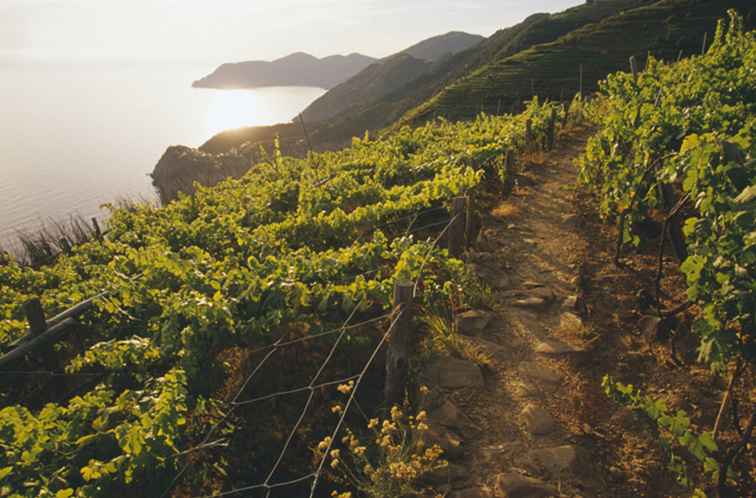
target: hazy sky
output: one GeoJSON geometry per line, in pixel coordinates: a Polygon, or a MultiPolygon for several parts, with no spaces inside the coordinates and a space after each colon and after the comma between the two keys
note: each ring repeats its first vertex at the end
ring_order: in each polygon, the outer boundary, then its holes
{"type": "Polygon", "coordinates": [[[69,59],[110,58],[219,61],[275,58],[301,49],[318,56],[355,51],[378,57],[398,51],[424,38],[456,29],[488,36],[498,29],[509,26],[536,12],[557,12],[585,1],[578,0],[200,0],[0,0],[0,55],[14,58],[69,59]]]}

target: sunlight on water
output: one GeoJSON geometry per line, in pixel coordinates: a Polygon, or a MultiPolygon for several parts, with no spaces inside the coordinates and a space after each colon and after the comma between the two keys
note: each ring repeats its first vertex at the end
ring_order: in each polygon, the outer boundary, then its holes
{"type": "Polygon", "coordinates": [[[302,101],[313,101],[323,93],[322,89],[305,87],[292,87],[286,89],[286,93],[282,93],[280,88],[264,88],[252,90],[197,90],[210,93],[207,105],[207,124],[206,133],[208,137],[226,129],[264,125],[289,121],[302,111],[302,101]]]}
{"type": "Polygon", "coordinates": [[[207,66],[117,65],[0,65],[0,216],[0,246],[7,245],[19,231],[33,231],[50,220],[66,220],[71,215],[106,217],[100,205],[118,198],[154,198],[154,192],[149,174],[168,146],[181,144],[196,147],[224,129],[288,122],[325,91],[318,88],[282,87],[247,90],[192,89],[190,82],[208,71],[207,66]]]}

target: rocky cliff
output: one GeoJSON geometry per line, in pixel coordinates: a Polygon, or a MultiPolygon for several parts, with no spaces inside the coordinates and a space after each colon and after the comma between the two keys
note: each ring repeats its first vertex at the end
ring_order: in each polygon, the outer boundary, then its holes
{"type": "Polygon", "coordinates": [[[239,178],[251,168],[251,160],[235,150],[226,153],[218,154],[207,153],[197,149],[184,146],[171,146],[164,153],[151,175],[153,184],[157,190],[162,203],[165,204],[177,198],[179,191],[192,195],[195,191],[195,182],[204,185],[214,185],[226,178],[230,177],[239,178]]]}

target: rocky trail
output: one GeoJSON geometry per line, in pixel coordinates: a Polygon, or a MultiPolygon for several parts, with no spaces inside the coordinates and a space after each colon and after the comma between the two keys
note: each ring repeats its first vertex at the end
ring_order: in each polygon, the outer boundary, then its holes
{"type": "MultiPolygon", "coordinates": [[[[592,320],[595,297],[586,296],[586,287],[601,295],[602,289],[588,283],[590,271],[587,262],[602,242],[581,212],[575,187],[577,171],[573,161],[583,148],[587,134],[579,132],[564,138],[556,150],[531,159],[517,176],[513,192],[484,216],[481,232],[466,262],[493,290],[491,310],[470,310],[457,317],[457,329],[472,348],[490,358],[490,364],[482,369],[468,359],[447,359],[423,373],[435,396],[431,400],[432,437],[445,448],[450,463],[448,470],[434,479],[450,498],[582,496],[646,496],[645,483],[618,488],[611,475],[623,471],[609,466],[614,457],[606,454],[624,446],[604,433],[616,409],[601,392],[601,377],[617,357],[598,350],[607,326],[604,320],[592,320]]],[[[616,270],[609,262],[608,246],[603,260],[596,261],[609,276],[616,270]]],[[[653,451],[643,443],[635,450],[648,453],[653,458],[653,451]]],[[[638,474],[638,465],[627,473],[638,474]]],[[[608,310],[616,318],[616,310],[608,310]]]]}

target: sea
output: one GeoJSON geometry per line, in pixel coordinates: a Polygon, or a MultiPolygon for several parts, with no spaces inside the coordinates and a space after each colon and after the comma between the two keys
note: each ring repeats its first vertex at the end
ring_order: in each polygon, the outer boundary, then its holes
{"type": "Polygon", "coordinates": [[[199,146],[217,132],[240,127],[288,122],[326,91],[317,87],[274,87],[246,90],[193,89],[191,83],[213,70],[213,65],[195,63],[73,62],[8,61],[0,61],[0,247],[14,247],[19,233],[32,233],[53,222],[65,222],[72,216],[107,218],[107,212],[101,205],[123,199],[153,201],[156,197],[148,175],[169,145],[199,146]]]}

